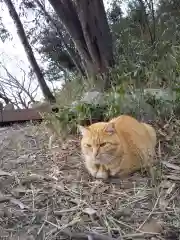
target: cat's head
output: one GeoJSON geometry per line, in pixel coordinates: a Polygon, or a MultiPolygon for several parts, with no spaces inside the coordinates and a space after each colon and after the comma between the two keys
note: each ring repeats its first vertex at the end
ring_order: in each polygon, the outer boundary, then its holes
{"type": "Polygon", "coordinates": [[[82,135],[81,145],[82,153],[87,157],[97,164],[108,164],[110,163],[117,157],[120,150],[120,142],[115,129],[114,123],[98,122],[87,127],[81,126],[79,124],[78,128],[82,135]]]}

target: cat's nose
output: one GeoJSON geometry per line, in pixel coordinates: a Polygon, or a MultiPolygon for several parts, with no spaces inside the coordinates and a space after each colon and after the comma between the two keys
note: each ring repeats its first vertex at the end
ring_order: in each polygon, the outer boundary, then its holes
{"type": "Polygon", "coordinates": [[[98,149],[93,149],[93,154],[95,158],[98,154],[98,149]]]}

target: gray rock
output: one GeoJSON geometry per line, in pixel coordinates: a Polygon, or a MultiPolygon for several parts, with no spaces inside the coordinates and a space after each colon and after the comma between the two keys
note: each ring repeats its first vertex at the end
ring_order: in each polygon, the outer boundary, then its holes
{"type": "Polygon", "coordinates": [[[82,97],[80,101],[82,103],[92,104],[97,105],[97,104],[102,105],[104,102],[104,94],[100,92],[96,91],[89,91],[91,92],[86,92],[82,97]]]}
{"type": "Polygon", "coordinates": [[[81,104],[85,103],[88,104],[99,105],[101,106],[105,104],[105,95],[103,93],[96,91],[90,91],[88,92],[87,92],[82,96],[80,100],[76,100],[71,103],[71,109],[72,111],[76,111],[76,107],[81,104]]]}
{"type": "Polygon", "coordinates": [[[117,111],[120,114],[127,114],[132,115],[138,119],[138,120],[147,121],[152,121],[156,119],[157,114],[157,110],[153,108],[153,106],[146,102],[147,97],[150,96],[154,96],[157,100],[159,99],[163,100],[163,109],[161,109],[166,115],[170,113],[172,109],[172,104],[170,103],[176,100],[176,96],[175,92],[174,92],[169,89],[159,89],[147,88],[149,89],[140,90],[142,89],[137,89],[133,92],[122,95],[115,92],[111,92],[110,94],[106,94],[101,92],[95,91],[86,92],[79,101],[74,101],[72,104],[72,108],[76,109],[75,108],[78,104],[82,103],[86,103],[95,105],[100,104],[98,105],[102,106],[106,103],[108,103],[110,107],[115,104],[117,111]]]}
{"type": "Polygon", "coordinates": [[[175,92],[168,88],[166,89],[158,89],[148,88],[143,90],[137,89],[135,92],[135,94],[140,95],[142,93],[144,95],[148,95],[146,94],[153,96],[157,99],[162,99],[164,101],[168,101],[172,102],[176,100],[176,92],[175,92]]]}
{"type": "MultiPolygon", "coordinates": [[[[132,94],[128,93],[130,94],[126,94],[123,96],[121,96],[117,94],[115,94],[115,104],[118,105],[119,103],[119,110],[120,114],[126,114],[131,115],[135,117],[139,120],[144,121],[151,121],[155,120],[156,116],[156,114],[155,110],[150,104],[146,103],[144,98],[143,96],[139,96],[136,94],[132,94]]],[[[111,102],[112,98],[111,100],[108,102],[111,102]]]]}

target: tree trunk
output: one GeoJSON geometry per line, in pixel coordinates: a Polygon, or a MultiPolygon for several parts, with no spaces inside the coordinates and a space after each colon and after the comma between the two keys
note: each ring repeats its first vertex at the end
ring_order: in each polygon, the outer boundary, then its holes
{"type": "Polygon", "coordinates": [[[68,44],[66,44],[66,41],[65,41],[60,29],[58,29],[58,27],[52,18],[48,13],[45,8],[39,0],[35,0],[35,1],[45,16],[46,18],[52,25],[55,29],[61,40],[68,54],[75,66],[78,71],[81,75],[85,76],[85,74],[84,70],[76,57],[74,52],[69,48],[68,44]]]}
{"type": "Polygon", "coordinates": [[[43,74],[34,56],[33,50],[32,49],[26,36],[23,26],[19,17],[13,4],[11,0],[4,0],[11,16],[17,29],[17,32],[24,48],[27,56],[32,67],[36,75],[40,86],[43,94],[47,101],[54,103],[56,100],[45,81],[43,74]]]}
{"type": "Polygon", "coordinates": [[[144,18],[146,26],[148,30],[149,35],[152,47],[153,46],[154,46],[155,39],[152,32],[150,25],[150,21],[149,21],[147,12],[145,4],[146,3],[142,0],[138,0],[141,7],[141,9],[144,14],[144,18]]]}
{"type": "MultiPolygon", "coordinates": [[[[70,35],[83,61],[89,76],[94,78],[98,74],[104,75],[108,72],[109,68],[113,66],[114,62],[112,44],[112,40],[110,32],[103,3],[103,0],[65,0],[48,0],[61,20],[66,29],[70,35]]],[[[105,88],[109,85],[107,76],[102,78],[104,80],[103,84],[105,88]]]]}

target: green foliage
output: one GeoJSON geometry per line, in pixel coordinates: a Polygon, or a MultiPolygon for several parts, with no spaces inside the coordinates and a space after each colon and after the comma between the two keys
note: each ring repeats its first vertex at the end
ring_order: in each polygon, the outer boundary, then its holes
{"type": "MultiPolygon", "coordinates": [[[[51,62],[53,62],[62,67],[71,71],[73,71],[73,70],[75,67],[72,61],[67,52],[64,48],[63,46],[62,39],[59,37],[57,32],[53,29],[52,29],[48,26],[46,26],[46,28],[42,30],[40,34],[41,38],[41,47],[39,50],[39,52],[44,54],[45,57],[51,60],[51,62]]],[[[69,41],[69,46],[74,52],[74,47],[70,39],[69,41]]]]}
{"type": "Polygon", "coordinates": [[[88,125],[98,121],[107,121],[122,114],[127,114],[132,116],[140,120],[151,121],[159,119],[157,118],[164,119],[169,118],[174,115],[179,114],[180,110],[179,105],[180,93],[178,96],[179,90],[175,91],[177,97],[173,100],[168,97],[158,96],[144,92],[140,96],[138,92],[131,92],[125,89],[123,85],[120,85],[109,92],[105,94],[104,99],[105,100],[103,104],[90,104],[84,103],[77,101],[76,104],[63,107],[61,107],[59,112],[54,114],[49,114],[45,116],[45,122],[53,127],[58,135],[62,138],[66,138],[68,134],[72,134],[76,133],[78,124],[84,125],[88,125]]]}
{"type": "Polygon", "coordinates": [[[77,125],[78,124],[88,125],[103,118],[104,111],[105,113],[106,111],[106,107],[99,106],[91,104],[79,103],[81,104],[79,104],[72,108],[71,107],[67,107],[61,108],[59,112],[54,114],[46,114],[45,117],[45,123],[55,130],[56,134],[57,134],[62,137],[62,138],[67,136],[69,134],[76,133],[77,125]]]}

